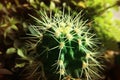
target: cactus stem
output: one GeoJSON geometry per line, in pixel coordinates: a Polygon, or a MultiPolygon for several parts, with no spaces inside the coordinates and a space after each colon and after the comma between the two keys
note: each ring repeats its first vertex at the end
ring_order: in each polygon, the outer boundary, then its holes
{"type": "MultiPolygon", "coordinates": [[[[80,16],[81,12],[76,16],[68,14],[66,16],[63,11],[63,14],[60,13],[58,16],[52,16],[52,13],[49,18],[46,12],[41,13],[41,20],[39,20],[36,18],[32,16],[35,20],[40,23],[39,26],[33,26],[29,29],[32,34],[33,35],[37,37],[41,37],[43,38],[39,40],[42,42],[39,42],[41,47],[37,46],[44,52],[39,51],[42,53],[40,55],[44,53],[50,53],[51,57],[47,59],[50,60],[52,62],[56,61],[53,65],[51,63],[45,62],[45,64],[51,65],[56,67],[56,71],[55,72],[59,73],[59,80],[63,80],[62,77],[64,78],[67,74],[67,73],[74,77],[87,80],[93,80],[95,76],[95,78],[100,77],[97,70],[101,68],[102,68],[100,64],[97,60],[96,58],[97,58],[96,52],[92,52],[95,51],[96,51],[96,37],[94,40],[95,35],[91,33],[90,32],[90,28],[85,25],[87,21],[83,21],[80,16]],[[44,48],[46,50],[42,50],[44,48]],[[57,58],[57,61],[56,60],[57,58]]],[[[46,68],[50,68],[52,67],[46,66],[46,68]]]]}

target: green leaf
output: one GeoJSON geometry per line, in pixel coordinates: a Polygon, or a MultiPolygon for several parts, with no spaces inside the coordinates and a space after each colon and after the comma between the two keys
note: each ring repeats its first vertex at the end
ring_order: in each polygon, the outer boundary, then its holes
{"type": "Polygon", "coordinates": [[[6,54],[11,54],[16,53],[16,49],[13,47],[9,48],[8,48],[6,52],[6,54]]]}
{"type": "Polygon", "coordinates": [[[21,49],[17,49],[17,54],[24,59],[28,59],[25,55],[23,50],[21,49]]]}
{"type": "Polygon", "coordinates": [[[17,31],[18,31],[18,27],[16,25],[12,25],[11,28],[17,31]]]}
{"type": "Polygon", "coordinates": [[[0,3],[0,10],[4,9],[3,8],[3,5],[0,3]]]}
{"type": "Polygon", "coordinates": [[[41,7],[47,10],[48,8],[48,6],[43,2],[41,2],[40,5],[41,7]]]}
{"type": "Polygon", "coordinates": [[[17,67],[21,68],[25,66],[25,63],[19,63],[21,64],[16,63],[15,68],[19,68],[17,67]]]}
{"type": "Polygon", "coordinates": [[[50,9],[52,10],[56,9],[54,8],[56,7],[54,2],[52,0],[50,3],[50,9]]]}

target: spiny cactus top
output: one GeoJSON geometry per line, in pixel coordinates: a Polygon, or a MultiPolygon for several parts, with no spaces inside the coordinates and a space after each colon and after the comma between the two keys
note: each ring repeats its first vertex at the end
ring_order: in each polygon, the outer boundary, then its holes
{"type": "Polygon", "coordinates": [[[45,68],[45,72],[51,73],[55,73],[59,74],[59,79],[67,80],[66,77],[67,76],[69,75],[71,79],[77,78],[85,80],[98,80],[95,78],[100,77],[98,68],[100,68],[101,67],[99,62],[96,60],[97,56],[97,52],[95,51],[96,43],[97,43],[93,33],[90,33],[90,31],[89,27],[86,26],[86,21],[84,21],[81,19],[81,15],[80,13],[77,15],[76,16],[68,14],[60,13],[58,13],[53,16],[52,15],[48,16],[46,12],[41,12],[41,19],[38,19],[32,16],[36,21],[39,24],[35,26],[33,26],[33,25],[29,27],[29,29],[32,35],[37,37],[41,39],[39,41],[38,39],[37,50],[37,58],[41,58],[43,61],[44,66],[45,68]]]}

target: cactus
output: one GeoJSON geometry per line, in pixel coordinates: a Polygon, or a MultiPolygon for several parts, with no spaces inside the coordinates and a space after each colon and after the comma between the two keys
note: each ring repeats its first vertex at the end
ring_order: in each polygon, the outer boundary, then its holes
{"type": "Polygon", "coordinates": [[[81,17],[81,13],[80,13],[77,15],[76,16],[68,14],[65,14],[64,11],[61,13],[54,14],[54,16],[53,17],[50,13],[50,17],[45,11],[43,12],[41,12],[41,19],[39,19],[33,16],[30,16],[38,23],[35,25],[29,26],[29,30],[32,36],[39,38],[36,44],[36,54],[34,58],[38,59],[43,61],[44,67],[46,74],[54,74],[58,75],[59,80],[68,80],[67,77],[67,76],[71,76],[68,78],[71,80],[75,80],[75,78],[81,79],[84,80],[97,80],[97,78],[101,78],[100,73],[99,75],[101,66],[97,59],[98,57],[98,52],[96,51],[97,43],[98,43],[94,33],[90,32],[91,30],[86,24],[87,21],[83,21],[81,17]]]}

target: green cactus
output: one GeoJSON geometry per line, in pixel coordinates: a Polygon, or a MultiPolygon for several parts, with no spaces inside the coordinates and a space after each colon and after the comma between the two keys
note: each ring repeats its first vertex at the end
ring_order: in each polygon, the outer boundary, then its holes
{"type": "Polygon", "coordinates": [[[38,24],[38,26],[34,25],[36,26],[33,25],[29,27],[29,31],[30,31],[32,36],[37,36],[35,37],[39,38],[36,45],[36,53],[35,58],[43,61],[44,67],[46,74],[52,74],[57,73],[56,75],[60,74],[59,75],[59,80],[65,80],[66,76],[71,76],[70,79],[70,80],[74,80],[74,78],[78,78],[84,80],[96,80],[97,77],[101,78],[101,76],[99,74],[100,71],[98,69],[102,68],[101,67],[100,63],[97,61],[98,55],[97,57],[98,52],[96,52],[97,42],[98,44],[97,39],[94,34],[89,31],[91,31],[89,27],[86,26],[86,22],[88,21],[83,21],[81,18],[81,13],[80,13],[77,15],[76,16],[68,14],[65,14],[64,11],[62,13],[58,13],[53,16],[51,14],[49,17],[45,11],[43,12],[41,12],[41,19],[38,19],[32,16],[36,21],[38,24]]]}

